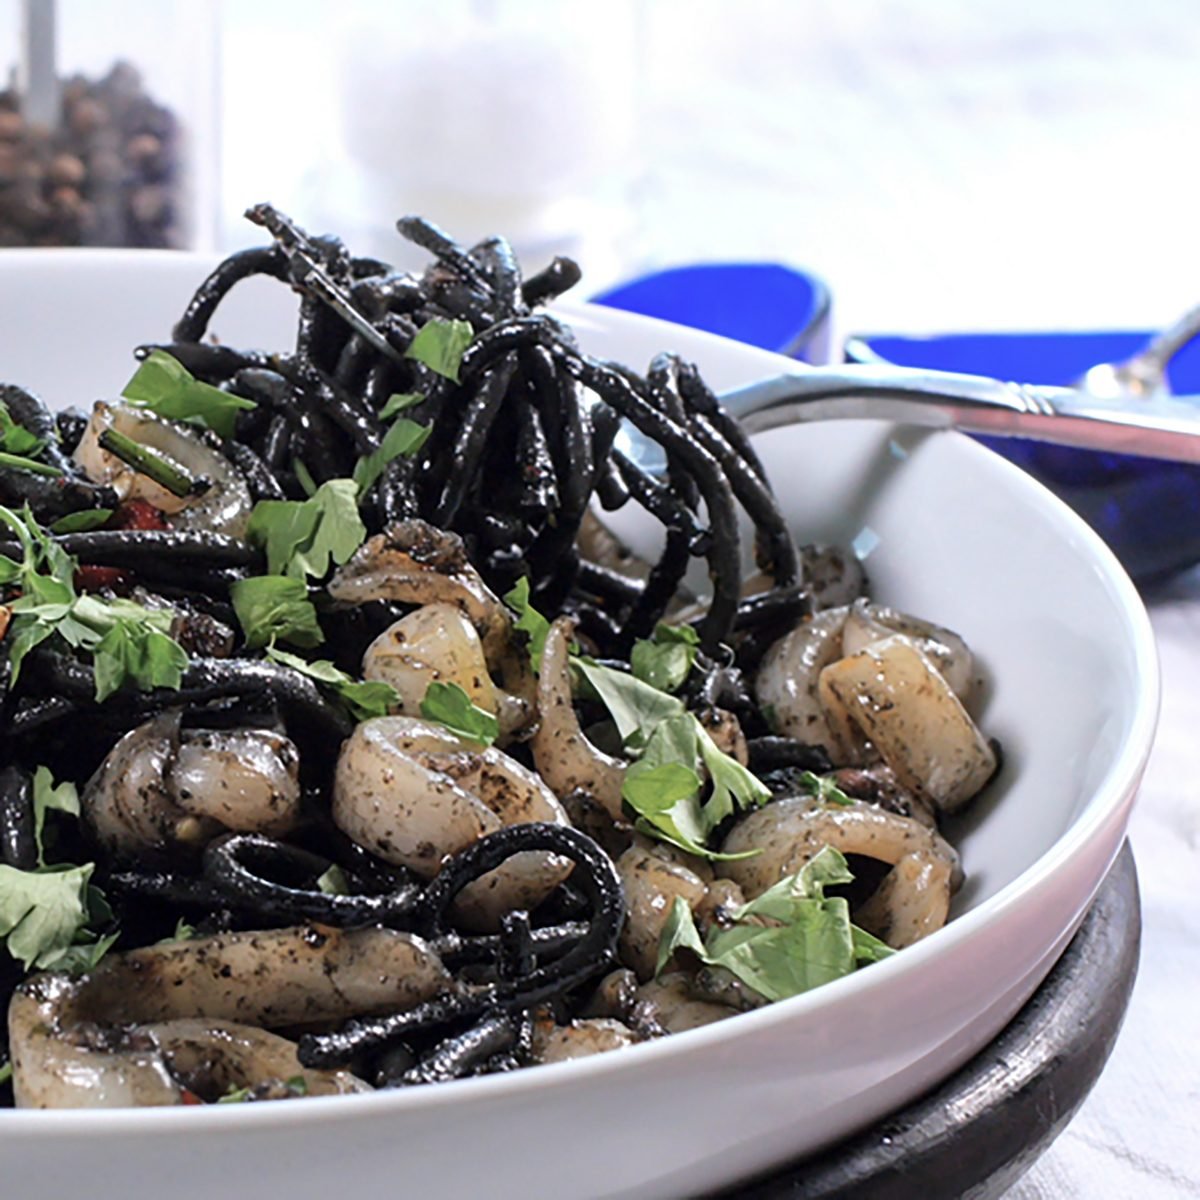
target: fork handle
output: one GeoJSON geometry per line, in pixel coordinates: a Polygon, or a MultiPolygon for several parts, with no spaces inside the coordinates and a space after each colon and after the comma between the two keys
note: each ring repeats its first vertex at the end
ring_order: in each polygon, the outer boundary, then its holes
{"type": "Polygon", "coordinates": [[[1200,333],[1200,305],[1196,305],[1186,312],[1168,327],[1156,335],[1143,350],[1134,355],[1126,364],[1127,369],[1138,371],[1148,367],[1160,375],[1170,360],[1200,333]]]}
{"type": "Polygon", "coordinates": [[[1200,464],[1200,410],[1178,401],[1156,400],[1133,409],[1116,402],[1106,402],[1074,389],[1035,386],[1001,381],[981,376],[872,364],[860,364],[781,374],[721,395],[722,402],[752,432],[807,421],[840,418],[870,418],[934,428],[956,428],[967,432],[1027,438],[1063,445],[1200,464]]]}

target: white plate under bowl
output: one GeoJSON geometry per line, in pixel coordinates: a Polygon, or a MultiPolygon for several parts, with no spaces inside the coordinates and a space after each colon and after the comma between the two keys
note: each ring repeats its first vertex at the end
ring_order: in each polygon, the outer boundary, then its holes
{"type": "MultiPolygon", "coordinates": [[[[322,1200],[335,1195],[668,1197],[705,1192],[829,1143],[917,1096],[990,1041],[1037,986],[1071,935],[1120,846],[1135,790],[1151,744],[1159,694],[1151,628],[1135,591],[1099,539],[1063,505],[1009,463],[955,433],[917,433],[865,421],[772,431],[759,443],[783,507],[800,540],[857,540],[880,599],[960,630],[983,658],[989,679],[982,726],[1005,744],[1006,766],[961,832],[967,883],[949,927],[894,958],[806,995],[693,1032],[589,1060],[420,1089],[290,1103],[124,1111],[0,1112],[0,1174],[6,1194],[57,1198],[84,1188],[91,1200],[125,1200],[137,1194],[195,1200],[228,1193],[322,1200]]],[[[190,257],[145,252],[14,252],[0,253],[0,378],[33,387],[58,406],[118,391],[131,370],[129,350],[138,341],[163,339],[206,265],[190,257]]],[[[659,349],[675,349],[696,361],[718,389],[795,365],[731,342],[606,309],[571,311],[585,349],[642,366],[659,349]]],[[[279,285],[261,280],[237,293],[214,327],[227,344],[287,347],[294,302],[279,285]]]]}

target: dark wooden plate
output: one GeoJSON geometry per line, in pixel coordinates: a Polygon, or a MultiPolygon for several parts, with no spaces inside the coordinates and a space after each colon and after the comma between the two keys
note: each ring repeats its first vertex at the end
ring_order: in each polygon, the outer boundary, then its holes
{"type": "Polygon", "coordinates": [[[1115,1042],[1136,976],[1141,930],[1139,895],[1133,855],[1126,843],[1076,935],[1037,992],[994,1042],[934,1091],[881,1122],[822,1153],[715,1195],[742,1200],[994,1200],[1015,1182],[1063,1130],[1099,1076],[1115,1042]]]}

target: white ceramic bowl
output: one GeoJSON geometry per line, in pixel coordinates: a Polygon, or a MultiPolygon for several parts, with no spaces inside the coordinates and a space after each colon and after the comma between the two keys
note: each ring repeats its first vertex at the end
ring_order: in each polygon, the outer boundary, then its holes
{"type": "MultiPolygon", "coordinates": [[[[760,445],[783,506],[802,540],[854,541],[865,554],[877,597],[962,631],[982,657],[991,676],[982,723],[1007,749],[1004,772],[961,830],[967,883],[949,927],[894,958],[801,997],[686,1034],[588,1060],[422,1089],[281,1104],[154,1110],[38,1112],[0,1111],[0,1172],[6,1194],[54,1198],[84,1190],[91,1200],[125,1200],[137,1194],[192,1200],[229,1193],[321,1200],[340,1194],[664,1197],[705,1192],[827,1144],[919,1094],[988,1043],[1032,993],[1072,934],[1117,851],[1152,738],[1159,695],[1155,651],[1143,605],[1113,557],[1076,516],[1014,467],[960,435],[899,430],[879,423],[847,422],[771,432],[760,445]]],[[[207,264],[170,254],[47,252],[0,254],[0,377],[35,388],[56,404],[82,404],[118,390],[131,371],[130,349],[137,341],[163,339],[207,264]]],[[[778,371],[785,360],[719,339],[597,307],[572,313],[585,348],[644,367],[653,352],[672,348],[696,360],[717,388],[778,371]]],[[[230,345],[288,346],[294,302],[278,285],[261,281],[241,290],[214,326],[230,345]]]]}

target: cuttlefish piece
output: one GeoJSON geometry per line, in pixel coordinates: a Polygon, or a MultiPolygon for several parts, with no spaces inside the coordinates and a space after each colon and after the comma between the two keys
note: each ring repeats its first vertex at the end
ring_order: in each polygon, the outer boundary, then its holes
{"type": "MultiPolygon", "coordinates": [[[[496,748],[469,743],[442,726],[409,717],[381,717],[360,723],[342,746],[336,766],[332,810],[335,823],[357,843],[388,862],[407,867],[423,878],[433,878],[445,859],[504,826],[533,822],[570,823],[555,795],[537,775],[496,748]]],[[[571,862],[545,852],[523,852],[464,888],[455,901],[456,916],[473,928],[494,930],[507,911],[535,908],[570,872],[571,862]]]]}
{"type": "Polygon", "coordinates": [[[922,823],[859,801],[848,805],[823,804],[809,796],[784,797],[742,818],[725,839],[721,849],[726,853],[758,852],[752,857],[719,863],[718,872],[737,883],[751,900],[784,878],[796,873],[824,847],[830,845],[845,855],[860,855],[890,864],[893,869],[857,918],[895,948],[908,945],[941,927],[947,919],[951,893],[960,876],[957,852],[941,837],[922,823]]]}
{"type": "MultiPolygon", "coordinates": [[[[381,928],[339,930],[317,925],[225,935],[155,945],[107,957],[89,974],[76,978],[57,972],[40,973],[23,983],[11,998],[8,1019],[15,1099],[22,1107],[103,1107],[184,1103],[186,1089],[171,1069],[171,1055],[195,1054],[197,1046],[225,1044],[224,1069],[239,1072],[244,1087],[277,1081],[281,1062],[290,1067],[295,1050],[245,1031],[247,1027],[273,1029],[409,1008],[458,987],[436,954],[419,937],[381,928]]],[[[357,1090],[356,1080],[342,1072],[321,1072],[311,1082],[325,1090],[357,1090]]]]}

